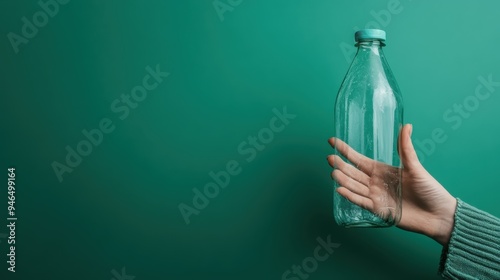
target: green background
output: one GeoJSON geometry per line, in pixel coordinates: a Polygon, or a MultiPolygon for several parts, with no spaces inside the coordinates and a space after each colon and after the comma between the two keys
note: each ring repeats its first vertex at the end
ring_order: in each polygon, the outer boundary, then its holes
{"type": "MultiPolygon", "coordinates": [[[[0,218],[6,224],[7,209],[6,168],[15,165],[17,181],[17,273],[7,273],[7,240],[0,239],[1,279],[113,279],[112,269],[125,271],[138,279],[280,279],[286,270],[313,255],[317,237],[331,236],[332,242],[342,244],[325,262],[321,262],[308,279],[436,279],[441,247],[429,238],[397,229],[342,229],[334,223],[332,212],[332,184],[326,155],[332,152],[326,141],[333,133],[333,108],[335,97],[351,57],[343,54],[341,44],[353,45],[354,27],[363,28],[393,1],[244,1],[219,17],[211,1],[72,1],[59,7],[59,12],[15,53],[7,35],[10,31],[20,35],[24,16],[32,21],[34,12],[42,10],[36,1],[0,1],[0,18],[1,152],[1,166],[5,171],[0,195],[2,208],[0,218]],[[208,172],[223,170],[230,159],[241,163],[242,173],[234,177],[187,226],[177,206],[182,202],[192,206],[193,188],[202,189],[211,179],[208,172]],[[84,138],[81,131],[97,128],[101,118],[110,118],[116,127],[76,168],[59,182],[51,165],[54,160],[64,164],[67,144],[74,148],[84,138]],[[141,83],[147,65],[171,73],[123,122],[110,109],[111,102],[141,83]],[[270,124],[274,108],[284,108],[296,117],[249,163],[237,149],[238,145],[270,124]]],[[[423,155],[425,166],[453,195],[500,217],[498,179],[500,87],[456,128],[442,118],[445,112],[474,94],[480,75],[500,82],[498,47],[500,39],[497,1],[400,1],[399,12],[378,25],[387,31],[388,40],[385,52],[404,96],[406,122],[414,124],[413,141],[428,139],[436,127],[445,130],[447,142],[436,144],[435,151],[423,155]]]]}

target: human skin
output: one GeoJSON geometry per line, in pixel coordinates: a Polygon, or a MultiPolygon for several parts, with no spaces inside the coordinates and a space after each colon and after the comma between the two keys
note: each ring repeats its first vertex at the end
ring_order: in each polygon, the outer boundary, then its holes
{"type": "MultiPolygon", "coordinates": [[[[407,124],[402,129],[399,136],[399,151],[403,165],[402,172],[402,216],[397,226],[402,229],[426,235],[442,245],[446,245],[449,241],[454,224],[454,214],[456,209],[457,201],[420,163],[411,140],[412,124],[407,124]]],[[[340,186],[336,191],[341,195],[353,203],[372,212],[380,207],[379,197],[383,192],[387,192],[387,184],[383,184],[389,174],[399,174],[397,167],[393,167],[369,158],[357,152],[340,139],[330,137],[329,144],[354,165],[347,163],[336,155],[329,155],[327,159],[330,165],[334,170],[331,174],[333,179],[337,181],[340,186]]]]}

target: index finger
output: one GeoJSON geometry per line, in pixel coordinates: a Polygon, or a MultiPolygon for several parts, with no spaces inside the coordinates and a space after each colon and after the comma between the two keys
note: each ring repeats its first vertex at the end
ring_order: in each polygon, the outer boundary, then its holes
{"type": "Polygon", "coordinates": [[[369,175],[372,173],[375,161],[372,159],[363,155],[352,148],[347,144],[338,138],[332,137],[328,141],[332,147],[333,147],[342,155],[350,161],[354,165],[360,170],[369,175]]]}

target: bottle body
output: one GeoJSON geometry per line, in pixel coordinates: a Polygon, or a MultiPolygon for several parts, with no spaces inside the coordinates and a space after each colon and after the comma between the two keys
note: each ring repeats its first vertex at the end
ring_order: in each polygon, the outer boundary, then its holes
{"type": "MultiPolygon", "coordinates": [[[[378,193],[374,199],[378,202],[376,208],[369,211],[354,204],[336,192],[340,185],[335,180],[334,203],[334,217],[338,224],[347,227],[386,227],[398,223],[401,216],[401,199],[402,170],[401,162],[398,152],[398,137],[403,124],[403,107],[402,98],[398,86],[382,52],[383,41],[373,40],[358,42],[358,51],[341,86],[336,100],[334,117],[335,137],[343,141],[356,151],[369,158],[374,160],[378,175],[386,174],[377,178],[372,174],[367,174],[370,178],[369,184],[382,184],[386,190],[378,193]]],[[[335,154],[342,158],[346,162],[352,165],[347,158],[335,150],[335,154]]]]}

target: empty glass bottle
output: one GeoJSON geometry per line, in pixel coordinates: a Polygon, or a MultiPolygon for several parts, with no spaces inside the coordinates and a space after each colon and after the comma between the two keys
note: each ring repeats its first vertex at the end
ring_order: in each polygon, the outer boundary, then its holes
{"type": "MultiPolygon", "coordinates": [[[[364,29],[355,33],[356,45],[358,49],[355,57],[342,83],[336,99],[334,120],[335,126],[335,137],[343,141],[353,149],[347,154],[341,154],[337,148],[334,153],[365,174],[364,179],[352,178],[363,182],[361,186],[367,187],[361,191],[354,189],[354,193],[370,200],[370,209],[368,210],[354,204],[334,191],[334,217],[338,224],[347,227],[386,227],[391,226],[399,222],[401,215],[401,184],[402,180],[401,161],[398,152],[398,137],[403,124],[403,103],[399,88],[382,51],[386,37],[385,31],[376,29],[364,29]],[[358,152],[370,159],[362,162],[352,162],[358,152]]],[[[335,190],[341,186],[335,180],[335,190]]]]}

